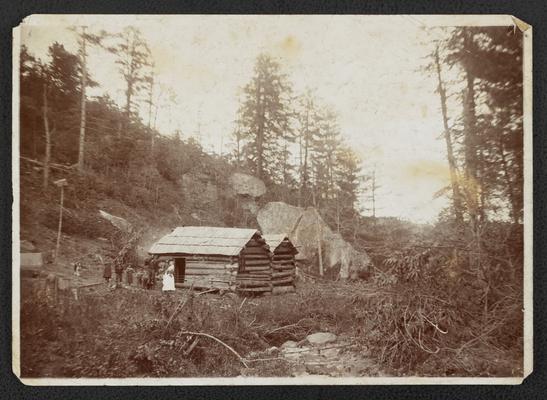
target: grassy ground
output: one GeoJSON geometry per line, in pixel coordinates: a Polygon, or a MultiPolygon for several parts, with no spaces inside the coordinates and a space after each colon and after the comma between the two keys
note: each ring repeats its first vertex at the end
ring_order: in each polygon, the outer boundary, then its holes
{"type": "Polygon", "coordinates": [[[201,337],[189,356],[184,356],[185,336],[178,334],[182,331],[202,332],[215,336],[245,358],[259,358],[260,354],[289,340],[300,341],[310,333],[327,330],[343,337],[351,336],[355,327],[353,312],[339,312],[351,306],[351,296],[320,293],[320,289],[309,285],[301,286],[298,293],[280,296],[241,298],[229,293],[222,295],[214,294],[190,295],[185,290],[168,296],[158,291],[146,291],[134,288],[113,290],[103,286],[96,287],[76,301],[68,296],[61,296],[56,304],[47,301],[46,297],[30,295],[28,286],[24,285],[27,295],[22,303],[21,324],[22,374],[27,377],[44,376],[89,377],[146,376],[236,376],[242,373],[265,376],[287,376],[291,374],[289,363],[281,359],[275,359],[264,362],[250,362],[248,370],[237,357],[225,347],[208,338],[201,337]],[[184,305],[166,327],[182,301],[184,305]]]}
{"type": "MultiPolygon", "coordinates": [[[[367,311],[367,299],[383,296],[371,284],[331,282],[322,284],[299,283],[297,293],[270,297],[241,298],[231,293],[219,294],[178,291],[171,295],[131,288],[113,290],[103,285],[91,288],[76,301],[70,296],[60,296],[56,304],[24,284],[21,317],[21,353],[22,373],[23,377],[190,377],[251,375],[256,376],[295,376],[295,365],[280,356],[276,348],[288,340],[301,341],[310,333],[325,331],[335,333],[341,342],[352,343],[351,354],[370,359],[367,366],[353,372],[355,376],[398,375],[475,376],[501,376],[518,375],[521,360],[519,351],[510,352],[485,346],[478,341],[457,353],[423,354],[419,363],[409,368],[395,368],[386,361],[384,344],[367,311]],[[185,354],[195,339],[181,332],[198,332],[212,335],[231,348],[246,361],[248,369],[237,356],[223,345],[208,337],[200,337],[192,351],[185,354]],[[459,370],[452,367],[456,365],[463,365],[459,370]]],[[[339,362],[345,363],[342,354],[339,362]]]]}

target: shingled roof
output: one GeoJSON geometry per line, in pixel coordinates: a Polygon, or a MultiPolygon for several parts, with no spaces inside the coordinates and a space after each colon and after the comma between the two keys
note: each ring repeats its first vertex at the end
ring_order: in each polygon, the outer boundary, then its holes
{"type": "Polygon", "coordinates": [[[270,248],[271,252],[274,252],[281,243],[286,239],[292,247],[294,252],[299,253],[294,245],[290,240],[287,235],[283,234],[266,234],[268,235],[263,235],[263,237],[266,241],[270,248]]]}
{"type": "Polygon", "coordinates": [[[187,226],[185,227],[177,227],[174,231],[158,240],[149,250],[149,254],[180,254],[219,255],[234,256],[238,255],[244,246],[256,235],[260,235],[260,231],[253,229],[214,227],[196,226],[187,226]]]}

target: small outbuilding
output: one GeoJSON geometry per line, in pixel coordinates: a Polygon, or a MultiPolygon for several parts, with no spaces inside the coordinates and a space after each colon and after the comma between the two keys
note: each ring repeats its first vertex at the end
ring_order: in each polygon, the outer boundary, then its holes
{"type": "Polygon", "coordinates": [[[245,293],[252,293],[271,292],[273,287],[272,282],[272,255],[266,242],[259,231],[254,229],[194,226],[188,226],[177,228],[157,241],[149,250],[149,254],[175,259],[175,287],[182,287],[230,289],[245,293]]]}
{"type": "Polygon", "coordinates": [[[269,235],[264,235],[266,242],[269,246],[270,250],[273,254],[272,259],[272,275],[273,293],[279,293],[294,291],[295,267],[296,264],[295,257],[298,252],[296,248],[287,236],[283,234],[271,234],[269,235]]]}

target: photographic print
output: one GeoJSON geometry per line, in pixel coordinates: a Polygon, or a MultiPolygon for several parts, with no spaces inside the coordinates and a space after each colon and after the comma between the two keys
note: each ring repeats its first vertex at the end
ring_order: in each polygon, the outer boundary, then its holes
{"type": "Polygon", "coordinates": [[[30,15],[14,30],[13,155],[13,369],[26,384],[251,384],[520,383],[532,370],[532,261],[531,26],[512,16],[342,15],[30,15]]]}

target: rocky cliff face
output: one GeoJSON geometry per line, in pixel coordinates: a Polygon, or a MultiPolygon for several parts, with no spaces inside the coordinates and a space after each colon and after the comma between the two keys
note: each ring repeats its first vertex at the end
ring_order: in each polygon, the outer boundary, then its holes
{"type": "Polygon", "coordinates": [[[263,181],[251,175],[240,173],[235,173],[230,176],[228,181],[231,191],[231,195],[238,198],[240,207],[254,215],[256,215],[259,208],[258,199],[266,193],[267,189],[263,181]]]}
{"type": "Polygon", "coordinates": [[[257,212],[257,220],[263,233],[267,234],[280,233],[287,234],[296,246],[299,252],[297,259],[310,261],[317,258],[319,246],[321,246],[324,266],[326,270],[339,268],[338,275],[341,279],[356,278],[359,272],[369,268],[371,261],[367,254],[358,252],[337,233],[333,232],[323,219],[315,208],[311,207],[305,209],[289,205],[282,202],[269,202],[257,212]]]}

